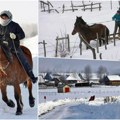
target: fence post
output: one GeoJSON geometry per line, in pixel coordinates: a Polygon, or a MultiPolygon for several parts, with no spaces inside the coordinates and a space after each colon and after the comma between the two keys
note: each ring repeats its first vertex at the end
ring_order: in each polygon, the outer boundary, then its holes
{"type": "Polygon", "coordinates": [[[48,2],[48,11],[50,14],[50,4],[48,2]]]}
{"type": "Polygon", "coordinates": [[[101,9],[101,3],[99,3],[99,12],[101,9]]]}
{"type": "Polygon", "coordinates": [[[120,1],[118,1],[119,5],[120,8],[120,1]]]}
{"type": "Polygon", "coordinates": [[[64,13],[65,5],[63,3],[63,8],[62,13],[64,13]]]}
{"type": "Polygon", "coordinates": [[[55,57],[57,57],[58,47],[58,35],[56,38],[56,48],[55,53],[55,57]]]}
{"type": "Polygon", "coordinates": [[[80,37],[80,45],[79,43],[80,51],[80,55],[82,55],[82,41],[80,37]]]}
{"type": "Polygon", "coordinates": [[[44,57],[46,57],[46,44],[47,44],[44,39],[43,42],[39,42],[38,44],[43,44],[44,52],[44,57]]]}
{"type": "Polygon", "coordinates": [[[114,45],[115,47],[116,45],[116,43],[115,36],[117,34],[113,33],[114,45]]]}
{"type": "Polygon", "coordinates": [[[90,46],[89,44],[80,33],[79,35],[79,39],[81,36],[82,39],[81,40],[85,43],[88,48],[90,48],[93,54],[93,59],[96,59],[96,56],[95,49],[90,46]]]}
{"type": "Polygon", "coordinates": [[[69,34],[67,34],[68,42],[68,50],[70,53],[70,43],[69,34]]]}
{"type": "Polygon", "coordinates": [[[92,13],[92,8],[93,2],[91,2],[91,11],[92,13]]]}
{"type": "Polygon", "coordinates": [[[72,0],[71,3],[72,10],[74,13],[74,8],[72,0]]]}
{"type": "Polygon", "coordinates": [[[107,49],[107,38],[106,33],[107,29],[105,27],[105,49],[107,49]]]}
{"type": "Polygon", "coordinates": [[[110,2],[111,10],[112,8],[112,0],[110,2]]]}

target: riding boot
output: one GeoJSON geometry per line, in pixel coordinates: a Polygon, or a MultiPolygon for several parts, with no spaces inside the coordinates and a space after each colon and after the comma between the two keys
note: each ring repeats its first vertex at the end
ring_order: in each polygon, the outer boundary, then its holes
{"type": "Polygon", "coordinates": [[[33,83],[36,83],[38,78],[34,76],[32,69],[32,68],[28,62],[27,59],[24,54],[21,48],[18,48],[16,52],[16,54],[17,58],[24,69],[30,78],[33,83]]]}

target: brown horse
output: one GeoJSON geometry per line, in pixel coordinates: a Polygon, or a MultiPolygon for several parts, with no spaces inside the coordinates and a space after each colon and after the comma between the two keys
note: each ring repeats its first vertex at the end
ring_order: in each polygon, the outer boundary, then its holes
{"type": "Polygon", "coordinates": [[[98,37],[100,46],[101,46],[101,40],[103,40],[103,43],[107,43],[108,44],[109,29],[104,25],[102,24],[95,24],[91,26],[87,25],[87,23],[81,18],[83,17],[78,17],[77,16],[76,21],[74,25],[74,28],[72,32],[72,36],[73,35],[77,33],[81,34],[88,43],[90,44],[90,41],[93,40],[97,39],[97,35],[98,33],[98,37]]]}
{"type": "MultiPolygon", "coordinates": [[[[18,60],[14,54],[13,57],[13,62],[11,63],[9,63],[7,59],[6,58],[6,57],[1,48],[0,46],[0,87],[2,96],[2,100],[10,107],[15,107],[15,105],[13,101],[9,99],[8,100],[7,93],[6,89],[7,85],[12,85],[14,88],[14,96],[16,100],[17,106],[16,116],[17,115],[21,115],[22,113],[23,105],[21,93],[20,84],[26,82],[27,80],[27,84],[29,93],[29,103],[32,108],[34,105],[34,98],[32,94],[32,85],[31,81],[26,73],[18,60]]],[[[25,47],[21,46],[21,47],[31,66],[32,66],[32,57],[30,51],[25,47]]]]}

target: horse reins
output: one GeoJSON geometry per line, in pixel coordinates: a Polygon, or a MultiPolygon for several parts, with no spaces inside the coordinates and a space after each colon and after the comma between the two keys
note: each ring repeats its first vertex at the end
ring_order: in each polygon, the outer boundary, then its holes
{"type": "MultiPolygon", "coordinates": [[[[7,69],[7,68],[10,64],[11,63],[7,60],[3,60],[5,61],[0,61],[0,63],[3,62],[8,61],[5,67],[0,66],[0,69],[3,73],[4,71],[3,70],[7,69]]],[[[1,33],[5,39],[5,35],[7,31],[7,27],[6,26],[4,32],[1,33]]],[[[8,42],[4,40],[2,42],[7,45],[8,45],[8,42]]],[[[0,28],[2,29],[2,27],[0,28]]],[[[2,31],[3,31],[4,30],[2,30],[2,31]]]]}
{"type": "Polygon", "coordinates": [[[20,63],[22,67],[26,74],[27,74],[27,73],[19,57],[17,54],[17,50],[14,42],[14,39],[12,39],[13,46],[15,51],[16,56],[18,59],[18,60],[20,63]]]}

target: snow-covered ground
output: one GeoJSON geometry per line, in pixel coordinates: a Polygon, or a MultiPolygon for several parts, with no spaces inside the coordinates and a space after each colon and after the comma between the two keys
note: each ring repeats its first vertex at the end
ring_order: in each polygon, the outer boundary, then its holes
{"type": "Polygon", "coordinates": [[[89,101],[86,99],[70,100],[69,99],[67,100],[61,101],[63,100],[59,100],[57,104],[57,102],[55,102],[52,104],[52,102],[48,104],[44,104],[44,108],[46,108],[46,106],[49,106],[49,107],[49,109],[53,105],[53,111],[49,112],[47,113],[49,114],[46,114],[40,117],[40,119],[71,119],[119,119],[120,117],[120,113],[119,115],[120,109],[120,98],[118,97],[116,102],[104,103],[104,98],[98,98],[94,101],[87,102],[89,101]],[[56,108],[54,107],[58,104],[61,105],[56,108]],[[49,104],[50,105],[51,105],[50,107],[49,104]],[[61,103],[63,104],[60,104],[61,103]]]}
{"type": "Polygon", "coordinates": [[[38,112],[40,120],[41,118],[48,119],[94,119],[116,119],[120,118],[119,111],[120,113],[120,96],[119,98],[120,92],[120,87],[116,87],[108,86],[109,87],[103,86],[98,86],[94,87],[90,87],[76,88],[71,88],[71,92],[69,93],[57,93],[57,89],[40,89],[39,92],[39,110],[38,112]],[[108,103],[107,102],[106,104],[104,99],[108,96],[110,97],[110,99],[108,103]],[[90,97],[92,96],[95,95],[95,100],[93,101],[89,101],[90,97]],[[46,96],[46,100],[45,98],[46,96]],[[112,100],[113,98],[113,102],[112,100]]]}
{"type": "MultiPolygon", "coordinates": [[[[36,93],[37,89],[37,84],[33,85],[33,95],[35,98],[35,105],[32,109],[29,105],[29,102],[28,89],[26,88],[22,85],[21,86],[21,91],[23,103],[24,104],[23,109],[23,114],[19,116],[17,116],[15,115],[16,111],[16,107],[15,105],[15,108],[11,108],[6,105],[7,104],[3,102],[1,97],[1,93],[0,96],[0,119],[37,119],[37,102],[38,104],[37,99],[37,91],[36,93]]],[[[7,92],[8,98],[13,100],[15,104],[16,105],[16,101],[14,97],[14,90],[12,86],[8,86],[7,88],[7,92]]]]}
{"type": "MultiPolygon", "coordinates": [[[[104,87],[106,86],[101,87],[98,86],[93,88],[86,87],[88,88],[72,88],[70,93],[57,93],[57,89],[43,89],[45,90],[40,89],[39,94],[39,109],[38,114],[40,119],[120,119],[120,114],[119,116],[120,108],[120,94],[119,87],[115,86],[116,87],[104,87]],[[104,103],[104,100],[106,96],[115,96],[116,101],[108,103],[104,103]],[[90,97],[92,94],[96,96],[95,100],[90,102],[88,101],[90,97]]],[[[73,12],[69,11],[62,13],[62,8],[63,2],[69,9],[71,4],[70,1],[51,1],[51,2],[56,9],[60,12],[59,14],[55,12],[51,13],[46,13],[40,12],[40,8],[39,11],[39,40],[42,42],[44,39],[47,44],[46,45],[46,51],[47,57],[54,57],[55,55],[56,40],[55,40],[57,36],[62,37],[64,37],[65,34],[69,34],[71,51],[67,57],[73,56],[72,57],[72,58],[76,58],[84,60],[85,59],[93,59],[92,52],[89,50],[85,50],[85,46],[83,43],[83,54],[80,56],[79,44],[80,42],[78,35],[79,34],[72,36],[71,33],[74,27],[75,19],[76,21],[76,16],[82,16],[83,19],[90,25],[94,24],[95,23],[100,23],[106,25],[109,29],[112,34],[114,30],[114,21],[112,21],[112,17],[116,12],[119,7],[118,1],[112,1],[113,5],[111,10],[110,1],[102,1],[102,7],[101,11],[97,10],[97,9],[92,12],[88,10],[84,12],[84,11],[80,10],[73,12]]],[[[108,44],[107,49],[106,51],[104,46],[103,46],[99,48],[100,54],[96,53],[97,58],[99,61],[99,55],[102,54],[102,59],[111,61],[110,60],[119,62],[120,58],[120,54],[119,50],[120,46],[120,41],[118,40],[117,39],[116,46],[113,45],[113,40],[109,42],[109,46],[108,44]]],[[[58,69],[63,70],[64,68],[64,64],[60,63],[60,64],[52,69],[55,73],[58,69]]],[[[43,45],[39,43],[39,56],[42,57],[44,56],[43,45]]],[[[92,47],[95,47],[96,43],[95,41],[91,41],[91,42],[92,47]]],[[[73,3],[77,5],[81,3],[81,1],[73,1],[73,3]]],[[[43,67],[47,67],[49,73],[50,67],[49,69],[47,64],[43,67]]],[[[95,62],[93,69],[95,69],[97,63],[95,62]]],[[[86,61],[86,66],[89,62],[89,65],[91,61],[86,61]]],[[[67,61],[65,66],[69,66],[71,65],[67,63],[67,61]]],[[[73,71],[72,67],[70,67],[72,72],[73,71]]],[[[86,1],[84,2],[88,3],[90,2],[86,1]]],[[[112,66],[110,63],[109,67],[112,66]]],[[[64,72],[65,72],[66,68],[65,68],[64,72]]],[[[113,70],[112,68],[109,70],[113,70]]]]}
{"type": "MultiPolygon", "coordinates": [[[[66,36],[65,35],[65,34],[69,34],[70,40],[70,45],[71,51],[67,57],[72,56],[72,58],[91,59],[93,59],[93,56],[91,50],[85,50],[85,46],[83,43],[83,53],[80,57],[80,53],[79,46],[80,40],[77,33],[75,36],[71,35],[71,34],[74,27],[75,19],[76,21],[76,16],[82,16],[83,19],[90,25],[96,23],[100,23],[106,25],[109,29],[111,34],[112,32],[113,34],[114,26],[114,21],[112,21],[112,17],[116,12],[119,6],[118,1],[112,1],[113,5],[111,10],[110,3],[110,1],[103,1],[101,2],[102,8],[100,12],[98,9],[93,10],[93,12],[89,11],[91,10],[82,11],[79,7],[79,10],[74,12],[68,11],[62,13],[62,5],[64,4],[70,8],[71,2],[69,1],[65,1],[67,2],[61,1],[57,2],[51,1],[52,5],[53,3],[54,8],[58,9],[60,13],[59,14],[55,12],[49,14],[47,13],[40,12],[39,19],[39,40],[41,41],[45,40],[46,44],[46,51],[47,57],[53,57],[55,56],[56,38],[57,36],[62,37],[66,36]]],[[[108,60],[119,60],[120,58],[119,45],[120,47],[120,41],[117,41],[117,46],[115,47],[114,48],[113,41],[109,41],[108,49],[106,51],[104,46],[100,47],[100,53],[98,53],[97,55],[97,59],[101,59],[99,58],[99,54],[102,53],[102,58],[108,60]]],[[[43,46],[41,43],[39,46],[39,56],[44,56],[43,46]]],[[[95,41],[91,41],[91,45],[95,48],[96,43],[95,41]]],[[[81,4],[81,1],[77,2],[73,1],[74,4],[77,5],[81,4]]],[[[86,1],[85,3],[91,3],[86,1]]]]}

